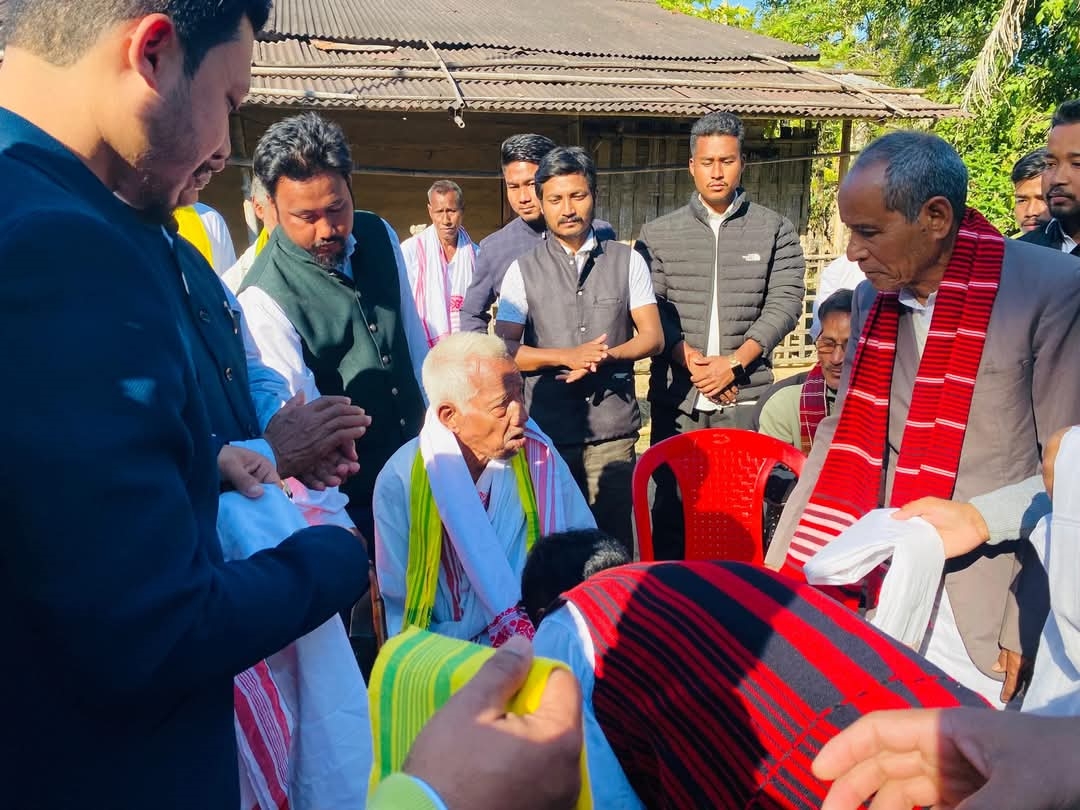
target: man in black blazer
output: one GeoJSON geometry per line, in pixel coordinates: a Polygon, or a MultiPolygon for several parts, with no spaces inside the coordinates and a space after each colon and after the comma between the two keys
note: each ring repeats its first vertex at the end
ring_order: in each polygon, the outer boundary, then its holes
{"type": "Polygon", "coordinates": [[[1080,193],[1080,163],[1080,99],[1062,103],[1053,115],[1046,152],[1045,169],[1042,175],[1043,194],[1052,218],[1046,226],[1028,232],[1019,238],[1028,242],[1075,255],[1080,255],[1080,201],[1078,197],[1080,193]]]}
{"type": "MultiPolygon", "coordinates": [[[[11,386],[0,419],[0,502],[7,524],[0,559],[0,632],[6,644],[0,686],[9,706],[0,738],[5,807],[199,808],[237,810],[239,795],[233,716],[233,676],[322,623],[357,597],[368,561],[359,541],[341,528],[311,528],[244,562],[224,563],[215,531],[219,458],[182,323],[183,282],[175,252],[161,229],[192,173],[226,140],[227,117],[248,91],[253,34],[268,18],[269,0],[225,0],[216,4],[158,0],[99,0],[88,14],[84,0],[17,0],[7,5],[5,60],[0,72],[0,174],[11,193],[0,213],[0,338],[8,349],[11,386]]],[[[249,468],[235,457],[223,467],[235,484],[249,468]]]]}

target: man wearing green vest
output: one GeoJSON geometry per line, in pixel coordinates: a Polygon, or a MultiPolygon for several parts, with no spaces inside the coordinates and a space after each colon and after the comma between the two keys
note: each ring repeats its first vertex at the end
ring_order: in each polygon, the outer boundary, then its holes
{"type": "Polygon", "coordinates": [[[303,391],[309,401],[323,394],[348,396],[372,418],[370,428],[356,443],[361,470],[341,487],[350,500],[349,514],[367,539],[373,536],[372,494],[376,477],[393,452],[419,433],[425,407],[418,376],[428,346],[411,297],[397,237],[387,222],[369,212],[353,210],[351,183],[352,160],[342,128],[310,112],[275,123],[260,139],[253,156],[253,168],[268,193],[278,224],[242,285],[239,297],[265,364],[283,375],[293,394],[303,391]]]}

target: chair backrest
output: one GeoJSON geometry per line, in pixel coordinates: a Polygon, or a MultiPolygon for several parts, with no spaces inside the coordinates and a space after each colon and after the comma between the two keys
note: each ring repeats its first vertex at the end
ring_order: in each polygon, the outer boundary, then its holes
{"type": "Polygon", "coordinates": [[[716,428],[698,430],[668,438],[647,449],[638,461],[633,474],[632,497],[640,553],[642,561],[654,559],[648,489],[649,479],[661,465],[668,465],[681,489],[685,527],[685,559],[741,561],[759,565],[763,563],[763,506],[765,486],[770,472],[779,463],[801,476],[805,456],[791,445],[766,435],[744,430],[716,428]]]}

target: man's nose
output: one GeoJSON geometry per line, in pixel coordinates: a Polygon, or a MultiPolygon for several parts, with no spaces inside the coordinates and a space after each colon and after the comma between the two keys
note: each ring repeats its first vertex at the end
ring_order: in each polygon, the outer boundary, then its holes
{"type": "Polygon", "coordinates": [[[212,171],[216,173],[221,172],[225,167],[227,161],[231,153],[231,141],[227,132],[224,140],[213,154],[208,161],[212,171]]]}
{"type": "Polygon", "coordinates": [[[324,217],[315,222],[315,232],[318,239],[326,240],[334,236],[336,230],[330,220],[324,217]]]}
{"type": "Polygon", "coordinates": [[[857,262],[865,257],[865,249],[856,238],[850,238],[845,252],[846,254],[846,258],[850,261],[857,262]]]}
{"type": "Polygon", "coordinates": [[[511,423],[522,427],[527,423],[529,417],[527,408],[523,401],[515,401],[510,404],[511,412],[511,423]]]}

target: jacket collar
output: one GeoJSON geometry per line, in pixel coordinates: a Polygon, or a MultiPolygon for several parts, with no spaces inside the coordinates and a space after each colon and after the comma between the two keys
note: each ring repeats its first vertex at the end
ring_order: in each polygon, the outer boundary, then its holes
{"type": "Polygon", "coordinates": [[[143,226],[149,224],[133,209],[117,196],[65,145],[26,119],[0,106],[0,154],[33,167],[112,220],[122,222],[126,219],[143,226]]]}
{"type": "MultiPolygon", "coordinates": [[[[704,224],[709,225],[709,210],[700,199],[699,193],[695,190],[691,195],[689,206],[694,217],[704,224]]],[[[736,208],[732,212],[728,218],[730,220],[745,215],[747,209],[750,201],[747,193],[744,188],[740,186],[736,191],[736,195],[733,201],[736,203],[736,208]]]]}

